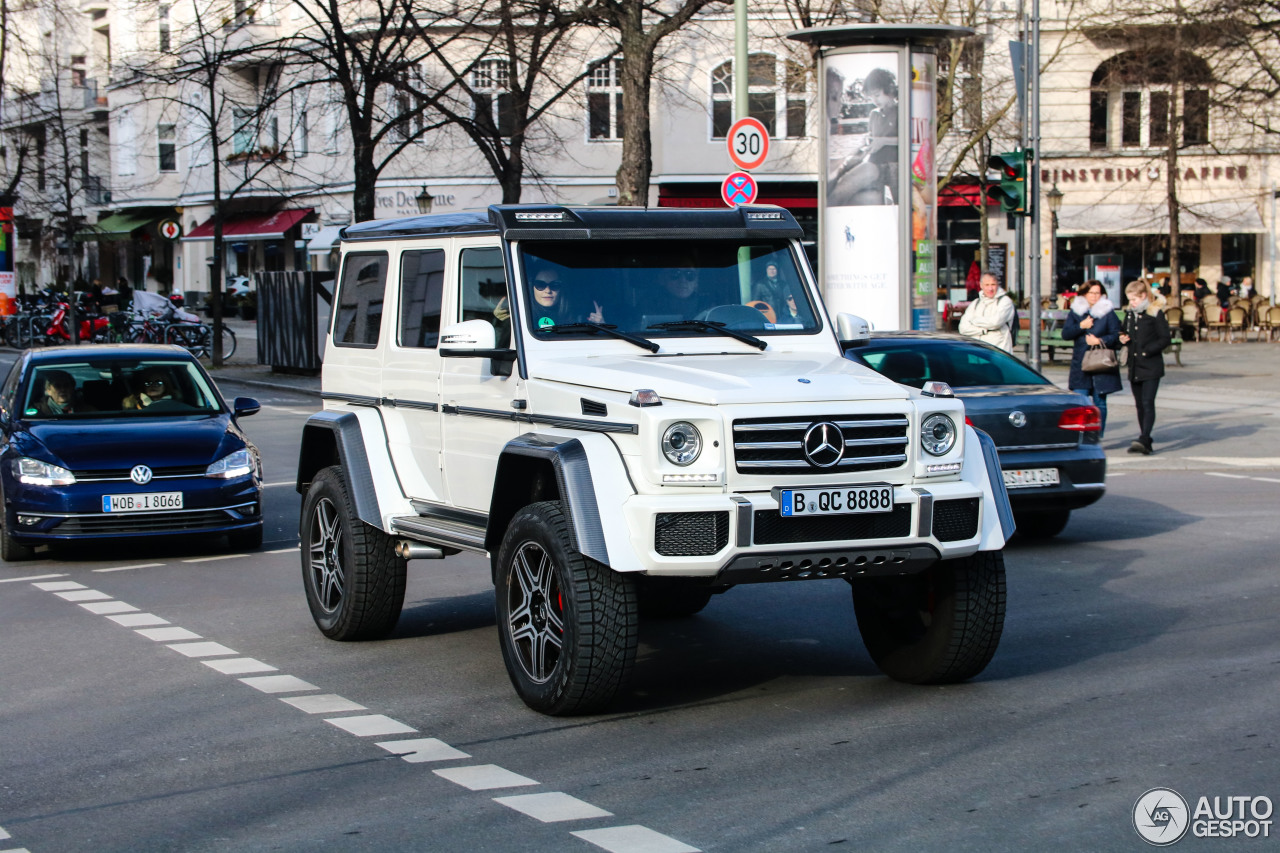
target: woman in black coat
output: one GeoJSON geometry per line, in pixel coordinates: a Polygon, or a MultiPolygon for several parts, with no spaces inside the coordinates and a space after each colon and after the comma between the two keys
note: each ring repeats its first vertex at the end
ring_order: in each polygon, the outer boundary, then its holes
{"type": "Polygon", "coordinates": [[[1103,284],[1096,279],[1087,281],[1080,286],[1063,326],[1062,338],[1074,341],[1068,384],[1069,389],[1090,397],[1101,413],[1101,427],[1105,430],[1107,409],[1106,396],[1122,389],[1118,365],[1113,371],[1086,374],[1082,368],[1083,357],[1092,347],[1101,346],[1114,350],[1118,348],[1121,326],[1113,305],[1106,296],[1103,284]]]}
{"type": "Polygon", "coordinates": [[[1153,451],[1151,434],[1155,418],[1155,399],[1160,379],[1164,374],[1163,350],[1170,344],[1171,334],[1164,313],[1151,302],[1149,285],[1141,281],[1133,281],[1125,289],[1130,305],[1119,341],[1129,347],[1129,378],[1136,405],[1140,435],[1129,447],[1129,452],[1148,455],[1153,451]]]}

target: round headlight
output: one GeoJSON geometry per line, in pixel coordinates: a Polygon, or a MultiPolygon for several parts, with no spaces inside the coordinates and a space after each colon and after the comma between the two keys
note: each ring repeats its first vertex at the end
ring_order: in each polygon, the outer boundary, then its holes
{"type": "Polygon", "coordinates": [[[694,425],[686,422],[678,422],[669,426],[662,437],[662,450],[667,459],[675,465],[686,466],[694,462],[699,456],[702,446],[702,439],[700,433],[694,425]]]}
{"type": "Polygon", "coordinates": [[[921,431],[921,445],[926,452],[935,456],[942,456],[951,450],[955,443],[957,435],[957,431],[954,423],[951,418],[943,414],[933,414],[926,418],[922,424],[921,431]]]}

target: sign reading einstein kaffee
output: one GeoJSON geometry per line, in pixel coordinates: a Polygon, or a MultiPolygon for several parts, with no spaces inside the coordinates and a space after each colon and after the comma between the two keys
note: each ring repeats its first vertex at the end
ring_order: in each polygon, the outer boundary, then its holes
{"type": "MultiPolygon", "coordinates": [[[[1163,170],[1158,164],[1145,167],[1098,167],[1041,169],[1041,183],[1121,184],[1133,182],[1154,182],[1162,180],[1163,170]]],[[[1248,167],[1244,165],[1216,165],[1178,168],[1177,179],[1185,182],[1244,181],[1248,179],[1248,167]]]]}

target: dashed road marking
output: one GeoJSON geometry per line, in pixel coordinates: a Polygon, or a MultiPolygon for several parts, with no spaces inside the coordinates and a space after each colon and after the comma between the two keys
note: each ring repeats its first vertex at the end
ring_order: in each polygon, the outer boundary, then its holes
{"type": "Polygon", "coordinates": [[[267,694],[301,691],[318,690],[318,687],[291,675],[277,675],[273,676],[258,676],[238,679],[243,683],[267,694]]]}
{"type": "Polygon", "coordinates": [[[80,606],[92,613],[100,615],[105,615],[138,611],[137,607],[118,600],[108,600],[110,601],[80,603],[80,606]]]}
{"type": "Polygon", "coordinates": [[[243,554],[227,554],[185,559],[180,561],[185,564],[192,564],[248,557],[250,555],[242,553],[243,554]]]}
{"type": "Polygon", "coordinates": [[[1228,473],[1224,472],[1205,472],[1207,476],[1212,476],[1235,479],[1249,479],[1248,475],[1228,473]]]}
{"type": "Polygon", "coordinates": [[[435,738],[420,738],[376,743],[376,745],[394,754],[400,755],[407,763],[420,763],[464,759],[470,758],[471,756],[435,738]]]}
{"type": "Polygon", "coordinates": [[[497,802],[544,823],[612,817],[612,813],[563,792],[550,792],[493,798],[497,802]]]}
{"type": "Polygon", "coordinates": [[[339,713],[351,711],[368,711],[367,707],[334,694],[320,694],[316,695],[304,695],[292,697],[284,697],[279,700],[309,714],[328,713],[339,713]]]}
{"type": "Polygon", "coordinates": [[[432,771],[437,775],[472,791],[539,785],[537,781],[492,764],[487,764],[439,769],[432,771]]]}
{"type": "Polygon", "coordinates": [[[150,613],[130,613],[126,612],[118,615],[110,615],[106,617],[124,627],[138,627],[152,625],[166,625],[170,624],[167,620],[150,613]]]}
{"type": "Polygon", "coordinates": [[[264,488],[279,487],[289,486],[295,488],[297,484],[296,481],[290,480],[292,481],[282,481],[262,484],[264,488]]]}
{"type": "Polygon", "coordinates": [[[59,577],[66,577],[65,573],[57,573],[53,574],[48,574],[20,577],[0,579],[0,583],[9,583],[28,582],[59,577]]]}
{"type": "Polygon", "coordinates": [[[146,628],[135,630],[138,634],[154,641],[161,642],[173,642],[183,640],[201,639],[201,635],[184,628],[173,626],[168,627],[146,628]]]}
{"type": "Polygon", "coordinates": [[[247,674],[261,672],[278,671],[275,667],[252,658],[226,658],[215,660],[204,660],[200,662],[221,673],[230,675],[247,674]]]}
{"type": "Polygon", "coordinates": [[[260,553],[267,554],[296,553],[297,553],[298,549],[295,545],[295,547],[286,548],[270,550],[262,552],[260,553]]]}
{"type": "Polygon", "coordinates": [[[0,840],[10,839],[11,835],[7,831],[0,827],[0,840]]]}
{"type": "Polygon", "coordinates": [[[32,584],[38,588],[45,591],[54,592],[70,590],[79,590],[88,589],[84,585],[73,581],[57,581],[59,582],[38,583],[32,584]]]}
{"type": "Polygon", "coordinates": [[[59,597],[65,600],[74,602],[104,600],[112,599],[110,595],[99,591],[88,589],[54,593],[59,597]]]}
{"type": "Polygon", "coordinates": [[[197,643],[181,643],[170,645],[167,647],[191,658],[240,655],[238,652],[217,642],[208,641],[197,643]]]}
{"type": "Polygon", "coordinates": [[[324,721],[360,737],[377,736],[411,733],[416,733],[416,729],[384,715],[373,714],[353,717],[339,718],[329,718],[324,721]]]}
{"type": "Polygon", "coordinates": [[[698,849],[640,825],[630,825],[609,828],[574,831],[572,835],[613,853],[701,853],[698,849]]]}
{"type": "Polygon", "coordinates": [[[1252,477],[1251,479],[1262,482],[1275,483],[1280,483],[1280,479],[1275,478],[1263,477],[1252,477]]]}
{"type": "Polygon", "coordinates": [[[166,564],[161,563],[148,563],[144,564],[140,564],[116,567],[93,569],[92,571],[99,573],[108,573],[133,570],[156,567],[161,567],[166,564]]]}

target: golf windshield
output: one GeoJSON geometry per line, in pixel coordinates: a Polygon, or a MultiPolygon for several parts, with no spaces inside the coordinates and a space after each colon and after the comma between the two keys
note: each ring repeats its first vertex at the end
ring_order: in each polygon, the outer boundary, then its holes
{"type": "Polygon", "coordinates": [[[821,326],[790,245],[784,241],[715,241],[595,240],[589,241],[526,241],[521,245],[527,326],[541,336],[585,337],[600,331],[583,324],[608,324],[620,332],[649,339],[714,331],[714,325],[754,335],[815,333],[821,326]]]}
{"type": "Polygon", "coordinates": [[[65,418],[109,418],[215,414],[222,410],[222,405],[201,371],[190,361],[143,358],[120,358],[106,360],[45,362],[36,368],[28,385],[23,417],[30,419],[65,418]]]}

